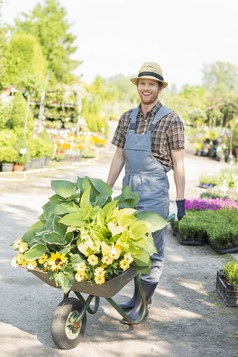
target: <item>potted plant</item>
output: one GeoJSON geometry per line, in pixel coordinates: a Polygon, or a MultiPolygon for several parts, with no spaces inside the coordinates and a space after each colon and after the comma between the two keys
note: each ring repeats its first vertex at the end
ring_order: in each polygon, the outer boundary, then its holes
{"type": "Polygon", "coordinates": [[[210,187],[209,188],[213,187],[217,185],[219,180],[217,176],[213,175],[202,175],[199,180],[200,182],[200,187],[206,188],[210,187]]]}
{"type": "Polygon", "coordinates": [[[3,146],[1,147],[0,148],[0,161],[2,164],[2,171],[5,172],[9,172],[13,170],[13,164],[16,160],[17,156],[17,152],[13,147],[3,146]]]}
{"type": "Polygon", "coordinates": [[[17,152],[17,157],[14,163],[13,168],[14,171],[23,171],[26,164],[30,162],[30,153],[28,145],[26,140],[22,137],[18,137],[15,145],[15,148],[17,152]]]}
{"type": "Polygon", "coordinates": [[[124,186],[121,194],[112,200],[112,188],[101,180],[87,177],[83,178],[78,177],[77,183],[61,180],[52,180],[51,186],[55,193],[43,207],[43,211],[39,221],[29,228],[22,238],[13,243],[13,248],[20,252],[13,260],[13,264],[25,267],[30,270],[36,269],[44,274],[66,293],[70,290],[75,282],[91,285],[101,285],[117,276],[132,267],[147,275],[150,270],[150,255],[156,252],[151,232],[164,228],[168,224],[163,218],[153,212],[137,212],[134,208],[139,198],[138,194],[133,192],[129,186],[124,186]]]}
{"type": "Polygon", "coordinates": [[[234,260],[231,262],[229,262],[222,267],[224,268],[217,270],[216,289],[217,291],[224,301],[228,306],[238,306],[238,260],[234,260]]]}

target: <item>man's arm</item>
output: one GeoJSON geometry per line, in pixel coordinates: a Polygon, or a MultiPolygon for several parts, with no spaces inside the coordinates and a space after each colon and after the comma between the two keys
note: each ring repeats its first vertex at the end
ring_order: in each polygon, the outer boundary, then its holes
{"type": "Polygon", "coordinates": [[[117,147],[116,151],[112,159],[110,168],[107,180],[107,182],[112,188],[115,183],[118,177],[119,176],[124,165],[124,155],[123,148],[117,147]]]}
{"type": "Polygon", "coordinates": [[[176,200],[183,200],[184,198],[185,184],[185,178],[184,159],[184,149],[172,149],[171,152],[173,164],[174,174],[174,178],[176,189],[176,200]]]}

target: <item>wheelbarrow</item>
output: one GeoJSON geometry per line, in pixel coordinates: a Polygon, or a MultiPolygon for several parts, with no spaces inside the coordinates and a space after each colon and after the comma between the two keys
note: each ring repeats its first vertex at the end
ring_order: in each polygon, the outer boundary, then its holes
{"type": "MultiPolygon", "coordinates": [[[[52,319],[51,332],[53,340],[58,347],[65,350],[74,348],[79,344],[80,340],[84,334],[86,329],[87,317],[85,313],[94,314],[98,311],[101,297],[105,298],[129,324],[139,324],[144,319],[147,308],[147,303],[140,283],[141,273],[131,267],[129,269],[117,276],[101,285],[92,285],[87,282],[75,282],[70,291],[64,295],[63,299],[55,310],[52,319]],[[129,317],[112,298],[116,294],[133,278],[136,278],[135,283],[143,303],[142,312],[138,320],[131,320],[129,317]],[[68,297],[71,290],[77,298],[68,297]],[[87,298],[82,297],[82,293],[88,294],[87,298]],[[90,306],[94,299],[94,307],[90,306]]],[[[41,270],[35,269],[29,271],[43,281],[49,285],[58,288],[53,280],[49,280],[47,273],[41,270]]]]}

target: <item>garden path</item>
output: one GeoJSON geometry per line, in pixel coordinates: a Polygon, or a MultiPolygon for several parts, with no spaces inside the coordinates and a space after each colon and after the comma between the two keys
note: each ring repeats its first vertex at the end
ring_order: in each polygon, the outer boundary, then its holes
{"type": "MultiPolygon", "coordinates": [[[[109,144],[107,148],[100,151],[98,160],[71,165],[59,166],[27,174],[25,181],[18,181],[22,175],[10,175],[14,181],[3,181],[3,175],[0,176],[0,197],[1,207],[0,224],[1,228],[0,237],[0,285],[1,289],[0,302],[1,309],[0,330],[0,348],[2,357],[32,357],[39,356],[56,357],[60,356],[71,357],[77,356],[98,357],[120,357],[124,356],[147,357],[159,356],[164,357],[238,357],[238,312],[236,308],[227,307],[215,291],[216,271],[231,259],[231,255],[219,255],[208,246],[198,247],[184,246],[180,245],[169,228],[167,236],[165,265],[161,281],[153,297],[153,303],[148,318],[138,326],[129,326],[118,323],[121,317],[103,298],[97,315],[88,315],[88,320],[85,337],[74,350],[66,351],[57,350],[50,335],[51,319],[54,310],[63,297],[63,292],[46,285],[31,274],[19,268],[13,269],[10,264],[11,258],[16,255],[9,245],[26,231],[28,227],[36,221],[41,212],[41,207],[52,193],[49,180],[58,178],[75,180],[76,176],[88,175],[106,180],[109,164],[114,148],[109,144]]],[[[185,160],[187,177],[186,197],[198,197],[201,191],[198,185],[198,176],[204,172],[219,171],[221,164],[208,159],[195,156],[186,151],[185,160]]],[[[130,295],[132,281],[115,296],[115,302],[125,301],[130,295]]],[[[176,197],[171,174],[171,201],[176,197]]],[[[119,179],[114,190],[115,194],[121,190],[119,179]]]]}

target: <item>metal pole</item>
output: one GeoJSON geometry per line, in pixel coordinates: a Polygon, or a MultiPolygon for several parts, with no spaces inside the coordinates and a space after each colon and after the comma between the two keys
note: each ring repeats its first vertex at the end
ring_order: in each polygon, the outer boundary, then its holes
{"type": "Polygon", "coordinates": [[[44,108],[45,94],[44,90],[41,94],[40,112],[39,115],[39,127],[38,131],[40,132],[41,131],[42,121],[43,123],[44,108]]]}

